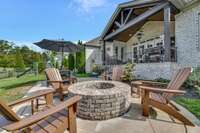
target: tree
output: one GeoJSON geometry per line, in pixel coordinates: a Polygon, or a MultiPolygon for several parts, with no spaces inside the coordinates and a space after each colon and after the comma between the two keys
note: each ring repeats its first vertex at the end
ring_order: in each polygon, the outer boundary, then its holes
{"type": "Polygon", "coordinates": [[[47,60],[47,55],[44,53],[42,53],[40,59],[38,63],[38,68],[40,73],[46,68],[47,60]]]}
{"type": "Polygon", "coordinates": [[[75,60],[74,59],[74,55],[73,54],[69,54],[68,59],[68,68],[71,70],[75,69],[74,68],[74,64],[75,60]]]}
{"type": "Polygon", "coordinates": [[[17,50],[16,55],[16,60],[15,58],[16,61],[15,68],[19,70],[24,70],[25,68],[25,66],[23,58],[19,50],[17,50]]]}
{"type": "Polygon", "coordinates": [[[34,62],[39,64],[39,70],[42,71],[46,66],[47,56],[44,56],[42,53],[31,50],[29,47],[25,46],[25,45],[21,47],[17,46],[12,42],[9,42],[5,40],[0,40],[0,67],[7,68],[9,67],[10,68],[25,69],[26,67],[28,68],[33,67],[33,64],[34,62]]]}
{"type": "Polygon", "coordinates": [[[64,68],[68,68],[68,64],[70,64],[68,62],[68,58],[64,58],[63,62],[64,68]]]}
{"type": "Polygon", "coordinates": [[[83,48],[82,49],[81,51],[76,53],[76,67],[78,71],[78,73],[85,73],[85,49],[83,45],[82,41],[79,40],[78,43],[79,46],[83,48]]]}
{"type": "Polygon", "coordinates": [[[50,55],[50,61],[52,66],[55,67],[56,67],[56,62],[55,58],[57,54],[56,52],[51,52],[50,55]]]}

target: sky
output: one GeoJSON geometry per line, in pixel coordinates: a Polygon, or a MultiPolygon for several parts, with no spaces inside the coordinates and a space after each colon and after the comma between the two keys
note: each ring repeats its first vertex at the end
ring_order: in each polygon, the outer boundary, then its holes
{"type": "Polygon", "coordinates": [[[45,38],[48,39],[60,39],[69,40],[75,42],[78,40],[87,41],[96,37],[100,35],[105,27],[114,11],[119,3],[125,2],[128,0],[0,0],[0,39],[11,41],[19,45],[28,45],[32,47],[31,43],[39,41],[45,38]]]}

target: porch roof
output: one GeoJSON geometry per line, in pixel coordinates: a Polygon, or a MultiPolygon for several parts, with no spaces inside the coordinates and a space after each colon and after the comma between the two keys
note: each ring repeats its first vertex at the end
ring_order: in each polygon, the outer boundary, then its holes
{"type": "Polygon", "coordinates": [[[100,36],[99,36],[95,38],[86,42],[85,45],[87,47],[89,47],[100,48],[100,36]]]}
{"type": "MultiPolygon", "coordinates": [[[[112,40],[116,40],[124,42],[127,42],[147,21],[163,21],[164,19],[164,12],[162,9],[169,5],[171,5],[168,1],[164,0],[136,0],[134,1],[126,2],[118,5],[118,6],[107,25],[104,30],[100,38],[107,41],[112,40]]],[[[179,11],[173,6],[172,11],[171,20],[174,21],[175,19],[175,14],[179,11]]]]}

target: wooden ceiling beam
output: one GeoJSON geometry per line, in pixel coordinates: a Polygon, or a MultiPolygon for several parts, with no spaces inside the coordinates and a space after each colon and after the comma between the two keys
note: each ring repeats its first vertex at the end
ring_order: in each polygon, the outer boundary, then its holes
{"type": "Polygon", "coordinates": [[[120,28],[121,26],[122,25],[118,22],[116,21],[114,22],[117,27],[120,28]]]}
{"type": "Polygon", "coordinates": [[[126,24],[128,20],[129,19],[131,14],[132,14],[133,10],[133,9],[132,7],[129,11],[129,12],[124,22],[124,24],[126,24]]]}

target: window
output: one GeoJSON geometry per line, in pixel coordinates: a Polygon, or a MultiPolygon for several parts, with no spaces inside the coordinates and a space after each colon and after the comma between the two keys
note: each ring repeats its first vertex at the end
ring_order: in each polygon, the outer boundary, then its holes
{"type": "Polygon", "coordinates": [[[138,63],[138,54],[137,47],[134,47],[133,50],[133,58],[135,63],[138,63]]]}
{"type": "Polygon", "coordinates": [[[121,60],[123,61],[124,52],[124,48],[121,48],[121,60]]]}
{"type": "Polygon", "coordinates": [[[143,45],[139,47],[139,54],[141,57],[144,53],[144,45],[143,45]]]}
{"type": "Polygon", "coordinates": [[[151,48],[153,46],[151,45],[147,45],[148,48],[151,48]]]}
{"type": "Polygon", "coordinates": [[[118,57],[118,47],[115,47],[115,56],[118,57]]]}

